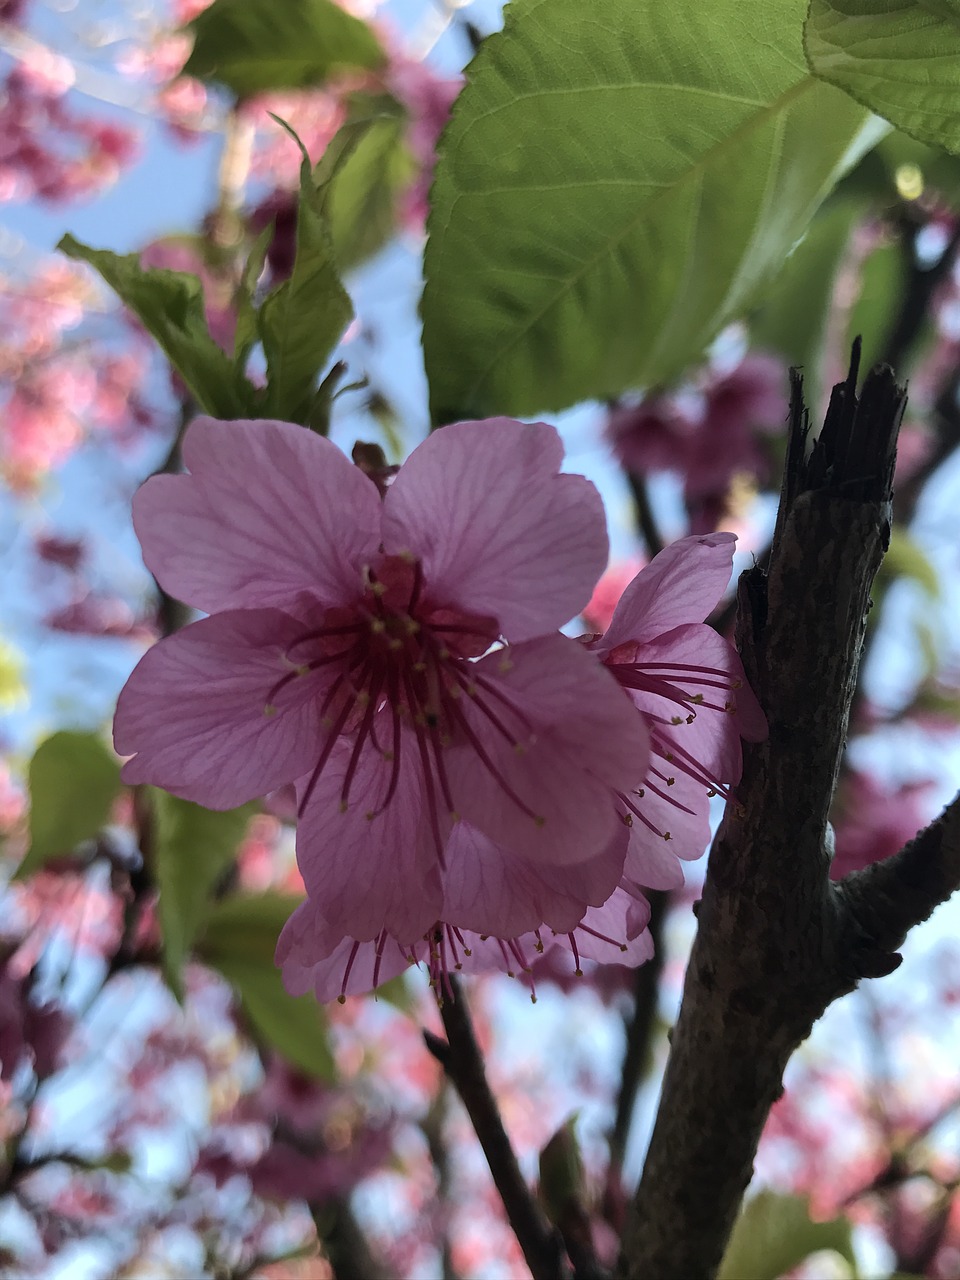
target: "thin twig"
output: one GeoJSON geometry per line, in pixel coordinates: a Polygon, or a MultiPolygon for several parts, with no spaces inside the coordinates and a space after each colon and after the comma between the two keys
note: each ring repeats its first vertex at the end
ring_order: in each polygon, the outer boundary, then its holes
{"type": "Polygon", "coordinates": [[[526,1183],[503,1125],[498,1106],[487,1081],[481,1052],[475,1036],[465,998],[457,979],[450,976],[450,998],[444,998],[440,1010],[447,1041],[424,1031],[426,1047],[440,1063],[459,1094],[479,1140],[509,1220],[534,1280],[565,1280],[568,1275],[562,1242],[558,1234],[549,1224],[526,1183]]]}

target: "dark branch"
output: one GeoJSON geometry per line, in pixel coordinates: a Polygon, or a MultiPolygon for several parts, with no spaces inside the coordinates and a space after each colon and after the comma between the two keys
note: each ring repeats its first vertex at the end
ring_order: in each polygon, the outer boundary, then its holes
{"type": "Polygon", "coordinates": [[[634,985],[634,1005],[632,1015],[626,1027],[626,1044],[613,1128],[610,1137],[610,1177],[619,1184],[639,1086],[649,1068],[657,1013],[659,988],[664,965],[663,933],[669,898],[668,893],[651,891],[647,894],[651,910],[648,926],[654,946],[653,958],[636,970],[634,985]]]}
{"type": "Polygon", "coordinates": [[[842,753],[862,645],[871,584],[889,539],[895,441],[906,398],[888,368],[871,371],[857,397],[858,343],[847,380],[835,387],[822,430],[811,449],[799,375],[793,374],[790,443],[768,575],[757,567],[740,577],[738,639],[748,677],[768,715],[769,739],[745,749],[743,778],[711,850],[695,942],[647,1162],[625,1232],[617,1275],[630,1279],[684,1280],[714,1276],[750,1176],[756,1148],[771,1105],[780,1094],[785,1063],[827,1005],[863,977],[889,971],[897,962],[883,948],[882,930],[852,933],[844,895],[830,887],[827,821],[842,753]]]}
{"type": "Polygon", "coordinates": [[[568,1270],[560,1237],[550,1226],[525,1181],[502,1122],[497,1104],[486,1078],[482,1055],[476,1040],[463,992],[456,980],[450,976],[451,998],[443,1000],[440,1010],[447,1038],[447,1043],[427,1031],[423,1034],[427,1047],[441,1064],[462,1100],[481,1145],[509,1221],[534,1280],[566,1280],[568,1270]]]}

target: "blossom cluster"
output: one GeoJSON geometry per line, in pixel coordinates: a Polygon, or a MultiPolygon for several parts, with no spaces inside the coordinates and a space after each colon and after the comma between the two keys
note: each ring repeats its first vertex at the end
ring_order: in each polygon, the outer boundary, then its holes
{"type": "Polygon", "coordinates": [[[424,963],[441,994],[450,970],[498,967],[527,975],[536,956],[562,941],[575,957],[640,964],[651,952],[645,891],[682,884],[681,858],[699,857],[707,841],[709,797],[729,794],[741,770],[741,737],[762,738],[766,726],[733,647],[702,621],[728,586],[734,538],[726,533],[690,537],[664,550],[629,584],[604,634],[573,640],[557,630],[585,607],[608,559],[602,500],[586,478],[560,472],[562,445],[553,427],[501,419],[451,424],[422,443],[395,474],[372,478],[327,440],[289,422],[197,420],[187,432],[183,453],[187,474],[154,476],[134,498],[134,520],[147,565],[166,591],[208,615],[148,650],[120,696],[114,730],[128,783],[152,783],[207,807],[228,808],[295,781],[298,813],[298,861],[308,895],[282,932],[277,953],[288,989],[324,1000],[373,988],[414,963],[424,963]]]}

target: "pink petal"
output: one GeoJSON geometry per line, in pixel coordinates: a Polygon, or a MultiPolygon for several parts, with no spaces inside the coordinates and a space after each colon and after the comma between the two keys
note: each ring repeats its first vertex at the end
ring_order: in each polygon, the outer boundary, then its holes
{"type": "Polygon", "coordinates": [[[291,681],[274,694],[275,685],[292,669],[283,652],[303,631],[303,624],[277,609],[226,612],[192,624],[153,646],[141,659],[121,693],[114,722],[114,742],[118,754],[134,756],[123,767],[122,776],[127,783],[150,783],[217,810],[233,807],[297,778],[316,757],[321,733],[318,712],[323,687],[330,677],[325,669],[291,681]],[[264,714],[269,703],[277,711],[264,714]]]}
{"type": "MultiPolygon", "coordinates": [[[[387,802],[394,767],[368,739],[362,745],[345,806],[341,799],[355,743],[349,738],[340,739],[316,782],[310,788],[311,774],[304,775],[297,784],[302,811],[297,834],[297,861],[309,894],[321,904],[324,915],[335,923],[340,933],[363,942],[376,937],[384,928],[404,944],[416,942],[435,924],[442,911],[440,855],[425,799],[424,779],[413,735],[404,730],[399,753],[400,766],[393,795],[387,802]]],[[[450,816],[443,812],[439,834],[442,843],[450,830],[450,816]]],[[[387,732],[377,732],[381,744],[392,740],[387,732]]]]}
{"type": "Polygon", "coordinates": [[[199,417],[184,436],[183,456],[191,474],[150,478],[134,497],[134,522],[147,566],[167,592],[206,612],[269,605],[289,607],[304,593],[325,605],[349,602],[359,594],[362,568],[379,549],[381,505],[376,486],[329,441],[300,426],[268,420],[223,422],[199,417]]]}
{"type": "Polygon", "coordinates": [[[446,846],[443,921],[461,929],[507,938],[535,930],[543,925],[562,932],[575,927],[589,905],[601,905],[615,889],[623,867],[627,829],[617,830],[612,846],[586,863],[557,866],[529,863],[497,845],[469,824],[462,822],[456,825],[446,846]]]}
{"type": "Polygon", "coordinates": [[[302,995],[312,991],[319,1002],[326,1002],[340,996],[362,994],[400,974],[410,965],[412,953],[389,937],[361,943],[343,936],[324,919],[314,902],[308,899],[293,912],[281,932],[276,951],[276,963],[281,967],[284,986],[291,995],[302,995]]]}
{"type": "Polygon", "coordinates": [[[650,914],[649,905],[644,898],[639,900],[618,888],[603,906],[589,909],[574,934],[577,950],[580,956],[602,963],[614,963],[636,966],[650,959],[654,951],[652,939],[646,927],[650,914]]]}
{"type": "Polygon", "coordinates": [[[574,617],[586,604],[607,562],[608,544],[602,501],[593,485],[581,476],[559,474],[563,446],[554,428],[542,423],[526,425],[502,417],[486,421],[457,423],[434,433],[409,456],[384,501],[384,548],[388,552],[408,551],[421,560],[430,596],[436,605],[455,605],[474,613],[498,618],[502,634],[515,643],[548,633],[574,617]]]}
{"type": "Polygon", "coordinates": [[[672,845],[653,833],[638,820],[634,818],[630,833],[624,868],[623,884],[631,890],[636,889],[672,890],[683,887],[684,879],[681,863],[676,853],[670,849],[672,845]]]}
{"type": "Polygon", "coordinates": [[[703,621],[718,603],[729,583],[736,537],[729,533],[713,533],[681,539],[662,550],[636,577],[623,593],[608,630],[594,648],[598,653],[609,653],[620,645],[648,641],[682,624],[703,621]]]}
{"type": "Polygon", "coordinates": [[[685,708],[657,694],[632,689],[628,691],[636,706],[646,714],[668,720],[680,719],[682,723],[657,726],[656,733],[676,744],[707,766],[715,778],[723,782],[733,783],[739,780],[742,767],[741,737],[756,741],[767,737],[766,720],[746,679],[739,656],[729,643],[705,624],[690,624],[660,637],[656,641],[638,646],[633,656],[636,663],[653,667],[659,664],[672,663],[721,671],[723,676],[706,676],[710,680],[727,681],[738,688],[718,689],[703,685],[694,671],[671,673],[671,682],[684,692],[703,694],[705,705],[695,708],[695,719],[687,725],[685,708]],[[726,704],[732,706],[730,711],[713,709],[726,704]]]}
{"type": "Polygon", "coordinates": [[[477,682],[471,695],[458,700],[472,740],[448,752],[451,789],[458,813],[498,844],[531,861],[560,865],[582,863],[609,845],[620,822],[611,792],[637,786],[648,765],[647,727],[607,671],[575,641],[556,635],[490,654],[476,664],[477,682]]]}

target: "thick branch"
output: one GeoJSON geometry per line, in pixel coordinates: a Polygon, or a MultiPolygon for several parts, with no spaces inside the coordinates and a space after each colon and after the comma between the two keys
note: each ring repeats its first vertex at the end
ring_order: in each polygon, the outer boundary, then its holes
{"type": "Polygon", "coordinates": [[[743,779],[711,851],[694,946],[647,1162],[625,1233],[617,1275],[631,1279],[685,1280],[714,1276],[752,1170],[753,1156],[770,1107],[779,1095],[785,1063],[829,1002],[864,977],[890,971],[898,961],[871,945],[852,948],[844,899],[829,884],[826,831],[857,673],[871,584],[888,541],[894,446],[906,398],[887,368],[869,373],[859,399],[855,393],[859,351],[855,348],[849,378],[834,390],[823,429],[808,455],[801,379],[794,373],[790,444],[768,575],[756,567],[740,580],[738,637],[748,677],[767,713],[770,734],[765,742],[745,748],[743,779]]]}
{"type": "Polygon", "coordinates": [[[443,1000],[440,1011],[447,1037],[446,1043],[428,1032],[424,1033],[427,1047],[440,1062],[463,1102],[482,1148],[511,1225],[534,1280],[564,1280],[568,1273],[561,1238],[551,1227],[530,1191],[521,1172],[485,1075],[482,1055],[476,1040],[463,993],[455,979],[451,975],[452,998],[443,1000]]]}

